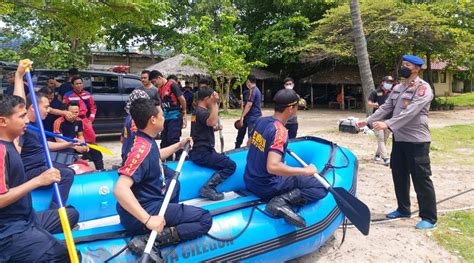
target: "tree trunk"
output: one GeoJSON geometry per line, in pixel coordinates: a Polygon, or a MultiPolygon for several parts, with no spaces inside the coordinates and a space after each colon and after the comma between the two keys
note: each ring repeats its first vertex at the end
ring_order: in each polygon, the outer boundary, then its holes
{"type": "Polygon", "coordinates": [[[431,63],[430,53],[429,49],[426,53],[426,60],[427,70],[426,68],[427,77],[426,81],[428,82],[431,87],[433,91],[433,94],[437,94],[435,92],[435,88],[433,82],[432,72],[431,63]]]}
{"type": "Polygon", "coordinates": [[[374,88],[374,86],[367,49],[366,39],[363,30],[363,25],[360,12],[358,0],[350,0],[350,10],[353,27],[353,33],[354,41],[361,80],[362,83],[363,97],[365,109],[367,115],[371,115],[371,110],[368,106],[368,97],[370,93],[374,88]]]}

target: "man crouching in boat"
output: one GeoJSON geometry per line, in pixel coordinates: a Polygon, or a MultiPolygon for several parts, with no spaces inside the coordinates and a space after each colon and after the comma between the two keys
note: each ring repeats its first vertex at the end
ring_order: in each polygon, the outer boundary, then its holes
{"type": "MultiPolygon", "coordinates": [[[[152,100],[141,98],[136,100],[131,104],[130,113],[135,124],[138,129],[133,146],[128,154],[124,165],[118,171],[120,176],[114,190],[114,194],[118,201],[117,209],[122,225],[133,235],[145,234],[151,230],[155,230],[159,233],[154,244],[159,247],[176,244],[182,241],[194,239],[207,233],[212,225],[212,218],[209,211],[197,207],[179,204],[179,183],[175,188],[164,217],[158,216],[165,194],[166,184],[170,182],[171,178],[164,178],[159,167],[160,152],[154,139],[163,128],[164,122],[163,112],[160,106],[156,107],[152,100]]],[[[183,140],[180,148],[182,149],[187,141],[183,140]]]]}
{"type": "MultiPolygon", "coordinates": [[[[51,235],[62,232],[59,215],[56,210],[48,210],[36,213],[32,206],[32,198],[30,192],[38,188],[60,182],[61,178],[59,170],[51,168],[28,180],[21,157],[13,143],[14,139],[24,134],[28,121],[23,86],[23,77],[26,68],[31,66],[30,62],[20,62],[15,78],[14,96],[4,95],[0,100],[0,262],[70,262],[65,242],[57,239],[51,235]]],[[[67,207],[66,211],[71,227],[78,222],[79,214],[73,207],[67,207]]]]}
{"type": "Polygon", "coordinates": [[[200,190],[200,196],[215,201],[224,199],[224,194],[217,192],[216,187],[222,183],[234,173],[236,169],[236,163],[222,153],[217,153],[214,148],[215,144],[214,131],[222,128],[218,121],[218,100],[219,96],[212,88],[208,87],[210,80],[204,79],[200,80],[200,87],[198,93],[198,104],[191,118],[191,135],[194,142],[193,149],[189,155],[191,160],[195,163],[200,166],[206,167],[217,170],[200,190]]]}
{"type": "Polygon", "coordinates": [[[273,216],[277,217],[284,218],[287,223],[299,227],[305,227],[306,223],[304,219],[297,214],[292,210],[291,206],[302,206],[308,203],[321,199],[326,196],[327,190],[312,175],[318,172],[315,166],[311,164],[304,168],[287,166],[283,161],[288,143],[288,132],[285,126],[286,121],[297,114],[298,104],[299,98],[295,91],[289,89],[285,89],[277,92],[274,98],[275,106],[275,112],[273,116],[263,117],[256,122],[255,127],[250,133],[249,148],[244,178],[247,189],[256,195],[266,200],[270,200],[266,206],[265,210],[273,216]]]}

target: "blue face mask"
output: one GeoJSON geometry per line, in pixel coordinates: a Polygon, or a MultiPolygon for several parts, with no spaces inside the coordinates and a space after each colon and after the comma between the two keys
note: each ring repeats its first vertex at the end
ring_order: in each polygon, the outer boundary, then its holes
{"type": "Polygon", "coordinates": [[[393,84],[388,83],[384,83],[383,85],[384,89],[391,90],[393,86],[393,84]]]}

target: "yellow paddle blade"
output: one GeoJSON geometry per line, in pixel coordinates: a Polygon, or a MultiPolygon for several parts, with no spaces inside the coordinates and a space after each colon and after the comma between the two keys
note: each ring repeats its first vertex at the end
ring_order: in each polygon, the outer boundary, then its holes
{"type": "Polygon", "coordinates": [[[71,263],[79,263],[79,259],[77,253],[74,241],[71,230],[69,221],[65,207],[63,207],[58,209],[60,220],[64,234],[69,255],[71,263]]]}
{"type": "Polygon", "coordinates": [[[88,147],[96,150],[108,155],[111,155],[112,157],[113,153],[111,151],[105,148],[94,144],[90,144],[88,143],[87,145],[88,147]]]}

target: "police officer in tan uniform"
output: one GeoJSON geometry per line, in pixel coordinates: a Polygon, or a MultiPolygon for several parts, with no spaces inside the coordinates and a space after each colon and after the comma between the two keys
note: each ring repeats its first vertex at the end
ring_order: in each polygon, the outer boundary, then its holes
{"type": "Polygon", "coordinates": [[[428,123],[429,107],[434,96],[430,85],[418,76],[424,62],[421,58],[411,55],[404,55],[400,75],[405,79],[402,83],[394,87],[392,92],[384,104],[372,115],[366,121],[358,123],[359,128],[368,124],[376,130],[383,130],[390,129],[393,133],[393,145],[390,165],[396,193],[398,208],[394,211],[387,214],[387,218],[406,218],[411,216],[410,203],[410,174],[417,196],[421,220],[416,226],[417,229],[430,229],[435,227],[437,219],[435,190],[430,176],[431,174],[429,152],[431,138],[428,123]],[[384,120],[389,114],[393,114],[390,119],[384,120]]]}

